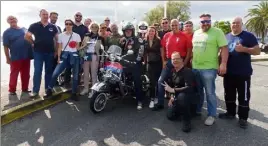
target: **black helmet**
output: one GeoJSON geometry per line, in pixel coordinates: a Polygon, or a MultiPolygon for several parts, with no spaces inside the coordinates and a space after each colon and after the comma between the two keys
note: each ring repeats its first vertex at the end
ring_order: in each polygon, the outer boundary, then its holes
{"type": "Polygon", "coordinates": [[[134,25],[130,22],[128,22],[123,26],[122,31],[129,30],[134,30],[135,29],[134,25]]]}
{"type": "Polygon", "coordinates": [[[122,28],[123,33],[125,36],[125,30],[132,30],[132,34],[134,37],[135,33],[135,29],[134,25],[130,22],[127,22],[122,28]]]}

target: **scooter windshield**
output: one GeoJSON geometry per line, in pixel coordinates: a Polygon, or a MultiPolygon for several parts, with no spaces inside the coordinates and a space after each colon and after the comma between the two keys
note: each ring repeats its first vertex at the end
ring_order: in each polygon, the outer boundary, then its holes
{"type": "Polygon", "coordinates": [[[117,56],[121,56],[122,52],[122,50],[119,46],[115,45],[111,45],[108,50],[107,53],[112,54],[117,56]]]}

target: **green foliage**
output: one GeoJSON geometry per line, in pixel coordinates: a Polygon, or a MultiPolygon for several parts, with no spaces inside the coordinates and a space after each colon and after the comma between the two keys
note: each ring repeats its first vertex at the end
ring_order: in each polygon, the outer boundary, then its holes
{"type": "MultiPolygon", "coordinates": [[[[190,2],[188,1],[168,1],[167,4],[167,17],[169,20],[178,18],[181,21],[185,21],[190,19],[190,2]]],[[[152,9],[147,13],[146,12],[146,17],[143,19],[151,25],[155,23],[159,23],[164,16],[164,6],[162,5],[158,5],[158,6],[152,9]]]]}
{"type": "Polygon", "coordinates": [[[268,1],[263,1],[258,4],[260,5],[254,5],[255,8],[249,9],[247,15],[245,16],[250,18],[249,19],[246,23],[246,27],[249,31],[253,32],[259,37],[261,37],[263,43],[268,31],[268,1]]]}
{"type": "Polygon", "coordinates": [[[213,25],[213,26],[218,28],[222,30],[224,33],[225,34],[227,34],[231,32],[231,25],[229,21],[216,21],[213,25]]]}

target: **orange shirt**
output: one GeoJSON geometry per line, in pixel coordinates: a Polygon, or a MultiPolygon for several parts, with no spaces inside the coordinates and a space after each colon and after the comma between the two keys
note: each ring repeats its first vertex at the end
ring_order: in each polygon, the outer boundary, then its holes
{"type": "Polygon", "coordinates": [[[182,32],[179,32],[175,34],[173,32],[170,32],[166,33],[161,41],[161,45],[164,47],[166,53],[166,57],[169,59],[171,58],[171,54],[176,51],[180,53],[181,57],[186,57],[187,53],[187,49],[193,48],[192,47],[192,43],[189,37],[182,32]]]}

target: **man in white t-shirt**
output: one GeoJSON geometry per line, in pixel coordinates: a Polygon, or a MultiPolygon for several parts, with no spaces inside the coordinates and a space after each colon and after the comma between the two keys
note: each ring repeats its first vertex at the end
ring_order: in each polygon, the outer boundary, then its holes
{"type": "Polygon", "coordinates": [[[52,95],[52,90],[54,86],[59,75],[68,67],[68,68],[72,68],[73,72],[72,92],[72,94],[71,99],[77,101],[79,100],[77,96],[76,96],[78,84],[79,68],[79,63],[80,59],[78,53],[78,51],[79,45],[81,41],[81,37],[76,33],[72,31],[73,24],[72,20],[67,19],[69,20],[65,20],[66,31],[58,35],[58,47],[59,45],[58,52],[58,64],[53,73],[52,78],[47,91],[46,92],[47,96],[45,97],[48,97],[52,95]]]}

